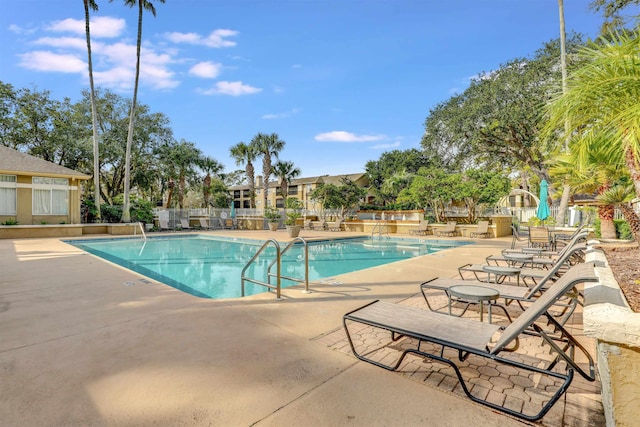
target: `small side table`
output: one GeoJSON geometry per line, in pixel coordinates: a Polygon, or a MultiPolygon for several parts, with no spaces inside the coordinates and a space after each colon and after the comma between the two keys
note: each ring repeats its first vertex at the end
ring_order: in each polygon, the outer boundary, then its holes
{"type": "Polygon", "coordinates": [[[506,277],[515,277],[518,285],[520,284],[519,282],[520,274],[521,270],[519,268],[499,266],[485,265],[483,269],[488,275],[488,281],[491,282],[491,274],[495,275],[495,283],[503,283],[506,277]]]}
{"type": "Polygon", "coordinates": [[[483,322],[483,304],[486,300],[488,303],[488,320],[490,324],[492,320],[492,302],[499,298],[500,294],[497,290],[483,286],[463,285],[456,286],[453,286],[448,289],[449,297],[448,309],[451,316],[451,311],[452,297],[454,297],[467,302],[479,303],[480,307],[480,321],[483,322]]]}
{"type": "Polygon", "coordinates": [[[520,266],[524,266],[530,263],[533,268],[533,262],[534,254],[530,253],[522,253],[518,254],[510,253],[505,253],[503,255],[510,267],[515,267],[518,263],[520,266]]]}

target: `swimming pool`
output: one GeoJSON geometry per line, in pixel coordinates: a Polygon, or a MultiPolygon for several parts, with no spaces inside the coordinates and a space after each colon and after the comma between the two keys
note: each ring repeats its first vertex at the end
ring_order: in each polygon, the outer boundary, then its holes
{"type": "MultiPolygon", "coordinates": [[[[127,238],[84,240],[69,240],[65,242],[81,249],[195,296],[206,298],[233,298],[241,296],[241,273],[243,268],[264,242],[199,235],[183,236],[155,237],[146,240],[127,238]]],[[[432,253],[446,249],[471,243],[460,241],[405,239],[375,240],[364,238],[315,241],[308,243],[310,281],[328,280],[333,276],[432,253]]],[[[281,275],[302,279],[304,275],[304,254],[302,245],[296,245],[283,255],[281,262],[281,275]]],[[[266,281],[268,267],[275,257],[275,247],[267,247],[246,272],[248,277],[266,281]]],[[[265,287],[245,281],[245,295],[251,295],[267,291],[265,287]]],[[[282,279],[282,287],[290,286],[296,282],[282,279]]]]}

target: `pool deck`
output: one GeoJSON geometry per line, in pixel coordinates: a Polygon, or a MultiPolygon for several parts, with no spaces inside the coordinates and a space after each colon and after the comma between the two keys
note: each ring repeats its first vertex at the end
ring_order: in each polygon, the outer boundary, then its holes
{"type": "MultiPolygon", "coordinates": [[[[447,373],[414,368],[393,373],[357,360],[350,352],[342,327],[343,314],[375,299],[417,304],[418,284],[434,277],[456,277],[458,265],[480,261],[510,244],[510,238],[478,240],[473,244],[336,277],[311,284],[312,293],[303,293],[300,287],[283,289],[283,299],[278,302],[272,292],[241,299],[213,300],[196,298],[86,253],[55,238],[0,240],[0,421],[2,427],[25,426],[397,426],[424,425],[469,426],[604,426],[599,386],[576,378],[565,395],[539,423],[526,423],[465,399],[447,373]]],[[[286,232],[225,231],[208,233],[261,240],[272,238],[288,242],[286,232]]],[[[502,396],[515,386],[508,373],[495,372],[496,380],[487,391],[502,396]]],[[[357,233],[302,231],[301,238],[334,238],[361,235],[357,233]]],[[[581,312],[572,318],[572,332],[593,351],[593,343],[581,336],[581,312]]]]}

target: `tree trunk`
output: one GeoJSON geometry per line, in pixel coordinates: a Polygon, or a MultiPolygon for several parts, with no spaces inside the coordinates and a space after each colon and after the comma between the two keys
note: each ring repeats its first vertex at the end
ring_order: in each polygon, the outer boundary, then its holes
{"type": "Polygon", "coordinates": [[[96,209],[96,222],[101,222],[100,177],[99,154],[99,148],[97,128],[97,118],[92,63],[92,56],[90,38],[90,27],[89,4],[89,0],[84,0],[85,18],[85,25],[87,46],[88,58],[88,68],[90,84],[90,99],[92,115],[93,148],[94,166],[94,174],[93,178],[94,184],[94,202],[96,209]]]}
{"type": "Polygon", "coordinates": [[[134,91],[130,114],[127,141],[126,145],[125,164],[124,195],[122,222],[127,223],[131,221],[130,216],[130,205],[129,201],[130,185],[131,149],[133,136],[138,86],[139,82],[140,60],[142,30],[143,0],[138,0],[139,10],[138,25],[137,50],[136,71],[135,76],[134,91]]]}
{"type": "Polygon", "coordinates": [[[636,213],[629,205],[625,204],[619,204],[620,207],[624,216],[630,227],[630,229],[633,235],[635,240],[640,244],[640,218],[636,213]]]}
{"type": "Polygon", "coordinates": [[[601,238],[603,239],[612,240],[616,239],[615,225],[613,221],[614,215],[614,205],[602,205],[598,207],[598,213],[601,224],[601,238]]]}

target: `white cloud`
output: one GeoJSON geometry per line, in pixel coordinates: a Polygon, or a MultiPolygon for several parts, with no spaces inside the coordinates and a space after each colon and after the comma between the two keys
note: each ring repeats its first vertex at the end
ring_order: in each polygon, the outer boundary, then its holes
{"type": "Polygon", "coordinates": [[[205,62],[201,62],[193,66],[189,71],[189,73],[198,77],[205,78],[216,78],[220,73],[222,69],[222,64],[207,61],[205,62]]]}
{"type": "MultiPolygon", "coordinates": [[[[90,31],[92,37],[103,38],[109,38],[116,37],[122,34],[126,26],[126,23],[124,19],[108,17],[96,17],[90,20],[90,31]]],[[[77,34],[85,34],[85,21],[69,18],[65,19],[65,20],[53,22],[47,29],[56,32],[69,32],[77,34]]]]}
{"type": "MultiPolygon", "coordinates": [[[[43,37],[34,41],[34,44],[38,45],[53,46],[51,47],[63,48],[67,47],[80,50],[86,50],[87,46],[86,42],[86,38],[74,37],[43,37]]],[[[92,52],[95,46],[92,42],[92,52]]]]}
{"type": "Polygon", "coordinates": [[[18,55],[21,58],[20,65],[26,68],[41,71],[55,72],[72,73],[78,73],[87,72],[87,64],[81,59],[74,55],[68,54],[59,54],[47,51],[36,51],[18,55]]]}
{"type": "Polygon", "coordinates": [[[12,24],[8,27],[9,31],[10,31],[16,34],[21,35],[28,35],[32,34],[37,30],[34,28],[27,28],[12,24]]]}
{"type": "Polygon", "coordinates": [[[377,144],[370,147],[368,148],[372,149],[377,150],[382,150],[387,149],[400,147],[401,143],[400,141],[395,141],[397,142],[386,144],[377,144]]]}
{"type": "Polygon", "coordinates": [[[230,47],[236,46],[236,42],[226,38],[235,36],[239,33],[233,30],[225,29],[218,29],[211,32],[207,37],[203,37],[196,33],[188,33],[172,32],[165,35],[167,39],[175,43],[185,43],[198,45],[202,45],[215,48],[230,47]]]}
{"type": "Polygon", "coordinates": [[[302,110],[295,108],[290,111],[282,113],[270,114],[265,114],[260,118],[268,120],[273,119],[279,119],[288,118],[298,113],[302,110]]]}
{"type": "Polygon", "coordinates": [[[253,94],[257,93],[262,91],[262,89],[246,85],[239,81],[234,82],[222,81],[217,83],[213,88],[206,90],[200,92],[206,95],[222,95],[239,96],[253,94]]]}
{"type": "Polygon", "coordinates": [[[383,139],[386,137],[383,135],[357,135],[350,132],[342,131],[331,131],[333,132],[322,133],[315,136],[315,141],[328,142],[363,142],[378,141],[383,139]]]}

